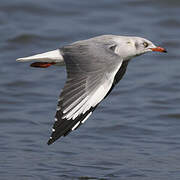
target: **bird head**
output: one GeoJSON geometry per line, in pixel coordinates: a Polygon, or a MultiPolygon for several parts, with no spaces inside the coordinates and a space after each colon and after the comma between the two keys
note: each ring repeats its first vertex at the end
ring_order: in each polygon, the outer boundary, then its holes
{"type": "Polygon", "coordinates": [[[116,49],[116,53],[120,55],[124,59],[131,59],[133,57],[141,55],[145,53],[154,51],[155,52],[162,52],[166,53],[167,52],[166,49],[163,48],[155,45],[150,41],[146,39],[138,37],[124,37],[120,36],[120,38],[115,41],[118,43],[118,48],[116,49]]]}

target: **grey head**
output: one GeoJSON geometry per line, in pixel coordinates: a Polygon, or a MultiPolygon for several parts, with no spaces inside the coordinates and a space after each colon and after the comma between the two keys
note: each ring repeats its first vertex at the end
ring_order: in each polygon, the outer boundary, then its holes
{"type": "Polygon", "coordinates": [[[137,56],[141,55],[148,52],[157,51],[162,52],[166,52],[166,50],[164,48],[158,47],[155,45],[150,41],[144,38],[139,37],[123,36],[114,36],[114,40],[117,44],[115,51],[115,53],[122,57],[122,59],[127,60],[125,59],[130,59],[137,56]]]}

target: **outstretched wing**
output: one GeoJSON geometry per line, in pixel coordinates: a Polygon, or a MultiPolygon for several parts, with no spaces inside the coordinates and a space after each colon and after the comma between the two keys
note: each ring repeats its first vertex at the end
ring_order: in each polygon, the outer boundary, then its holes
{"type": "Polygon", "coordinates": [[[76,129],[87,120],[97,106],[104,98],[107,94],[111,88],[113,84],[114,78],[120,67],[123,61],[119,59],[116,55],[109,50],[104,47],[97,47],[100,52],[96,51],[94,53],[92,48],[83,44],[74,44],[69,46],[65,47],[61,50],[66,64],[67,74],[67,80],[63,89],[60,95],[57,110],[55,117],[55,122],[53,127],[51,136],[48,142],[48,145],[52,143],[62,136],[66,136],[70,132],[76,129]]]}

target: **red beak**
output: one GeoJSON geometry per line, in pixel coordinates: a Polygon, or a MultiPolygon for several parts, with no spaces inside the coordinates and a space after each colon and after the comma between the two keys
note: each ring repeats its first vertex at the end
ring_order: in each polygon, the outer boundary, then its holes
{"type": "Polygon", "coordinates": [[[152,51],[162,52],[167,53],[166,49],[165,49],[161,47],[157,47],[155,48],[151,48],[152,51]]]}

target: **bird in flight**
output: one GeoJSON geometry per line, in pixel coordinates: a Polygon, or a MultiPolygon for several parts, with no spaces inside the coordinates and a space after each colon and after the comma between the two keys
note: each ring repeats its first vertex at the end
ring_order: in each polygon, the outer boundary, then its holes
{"type": "Polygon", "coordinates": [[[67,79],[63,89],[58,100],[57,111],[55,115],[55,121],[52,129],[52,133],[47,144],[49,145],[53,143],[62,136],[68,135],[71,131],[75,130],[79,127],[86,121],[102,100],[106,98],[115,86],[122,78],[129,62],[132,58],[143,54],[149,52],[155,51],[160,52],[167,52],[164,48],[156,46],[149,40],[139,37],[109,35],[103,35],[85,40],[77,41],[73,43],[52,51],[28,57],[20,58],[17,59],[18,62],[24,62],[33,61],[30,67],[46,68],[52,65],[62,66],[65,65],[67,73],[67,79]]]}

